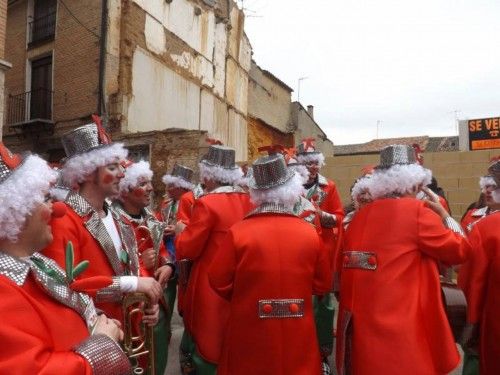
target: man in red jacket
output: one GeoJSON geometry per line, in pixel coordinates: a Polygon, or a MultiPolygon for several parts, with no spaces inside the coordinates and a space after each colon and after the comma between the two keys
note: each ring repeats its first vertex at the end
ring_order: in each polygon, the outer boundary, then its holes
{"type": "Polygon", "coordinates": [[[367,187],[373,201],[365,205],[357,212],[346,231],[342,256],[340,312],[337,327],[337,366],[339,374],[436,374],[447,374],[457,366],[460,359],[442,302],[437,260],[450,265],[462,263],[471,249],[458,223],[452,219],[432,192],[428,191],[429,200],[422,201],[415,198],[419,190],[428,184],[432,173],[416,163],[415,155],[411,147],[403,145],[388,146],[381,151],[381,162],[372,174],[367,187]]]}
{"type": "MultiPolygon", "coordinates": [[[[340,245],[340,241],[342,230],[342,223],[344,216],[344,212],[342,204],[334,182],[326,178],[319,173],[320,168],[324,165],[325,161],[324,155],[320,151],[316,150],[313,137],[304,140],[297,146],[297,161],[301,164],[305,165],[309,173],[308,181],[304,185],[306,192],[306,198],[312,202],[317,208],[316,214],[319,216],[321,227],[321,235],[324,247],[328,254],[331,271],[334,275],[334,282],[338,279],[336,267],[336,254],[340,245]]],[[[333,352],[333,325],[334,317],[333,294],[328,293],[323,296],[315,297],[315,313],[319,343],[323,359],[323,374],[327,375],[331,373],[327,357],[333,352]]],[[[336,284],[335,289],[339,288],[336,284]]]]}
{"type": "Polygon", "coordinates": [[[96,298],[97,307],[105,311],[107,315],[123,323],[122,306],[122,297],[127,292],[144,292],[150,297],[152,305],[143,319],[150,324],[155,324],[158,318],[158,299],[163,291],[160,285],[154,278],[138,276],[139,268],[135,237],[132,229],[120,221],[116,213],[112,211],[105,199],[117,196],[119,192],[119,183],[124,175],[120,162],[127,157],[127,151],[122,144],[112,142],[96,117],[96,122],[75,129],[62,137],[62,142],[67,156],[62,171],[64,183],[79,191],[72,191],[65,200],[68,211],[64,217],[52,220],[51,224],[55,240],[42,252],[47,256],[55,260],[59,265],[64,266],[65,260],[64,249],[69,241],[73,243],[75,263],[88,259],[91,263],[84,277],[105,276],[114,278],[112,285],[97,291],[96,298]]]}
{"type": "MultiPolygon", "coordinates": [[[[500,345],[500,326],[499,322],[500,310],[500,301],[498,297],[500,293],[500,235],[498,229],[500,225],[500,188],[496,188],[489,192],[489,213],[472,224],[472,228],[469,237],[473,250],[472,255],[468,261],[461,267],[459,277],[460,284],[466,294],[468,307],[467,318],[469,325],[466,330],[465,350],[469,349],[471,343],[479,342],[479,370],[482,375],[492,375],[500,373],[500,345]]],[[[488,172],[495,182],[496,186],[500,186],[500,160],[496,159],[491,165],[488,172]]]]}
{"type": "Polygon", "coordinates": [[[0,352],[0,374],[62,374],[85,375],[121,375],[130,373],[130,363],[118,344],[123,334],[116,322],[103,315],[98,315],[91,298],[81,291],[111,284],[111,278],[100,278],[85,285],[74,280],[75,275],[85,269],[83,265],[66,264],[65,271],[53,261],[37,252],[53,240],[49,218],[64,215],[64,205],[57,203],[53,206],[49,194],[51,185],[55,182],[57,174],[39,156],[31,155],[23,157],[11,154],[0,141],[0,298],[2,302],[0,306],[0,338],[2,345],[0,352]]]}
{"type": "Polygon", "coordinates": [[[313,226],[294,214],[293,208],[303,191],[301,177],[286,166],[282,156],[275,154],[257,160],[253,165],[253,175],[249,182],[251,199],[258,206],[246,216],[244,220],[232,226],[225,238],[224,243],[209,270],[209,277],[212,287],[223,297],[230,301],[228,324],[225,331],[222,355],[217,371],[218,375],[264,375],[283,374],[306,375],[321,373],[321,358],[317,342],[311,294],[326,294],[331,288],[331,277],[327,254],[322,248],[321,240],[313,226]]]}
{"type": "Polygon", "coordinates": [[[154,327],[155,373],[163,374],[167,365],[168,355],[168,346],[171,335],[171,322],[174,300],[169,300],[166,285],[172,282],[171,277],[175,269],[174,264],[167,253],[163,241],[164,226],[153,214],[148,207],[151,202],[152,184],[153,173],[148,162],[142,161],[134,163],[129,161],[124,164],[125,169],[124,178],[120,180],[119,187],[120,192],[119,197],[113,203],[113,209],[118,213],[120,221],[133,228],[138,246],[138,252],[141,276],[155,277],[164,289],[164,298],[160,300],[159,321],[154,327]]]}
{"type": "Polygon", "coordinates": [[[230,148],[218,145],[213,145],[209,147],[208,153],[199,164],[200,170],[200,178],[206,189],[207,193],[195,201],[191,218],[185,230],[179,233],[185,225],[181,222],[177,223],[176,249],[178,262],[187,259],[193,262],[185,297],[183,317],[186,329],[192,337],[194,341],[192,356],[197,375],[215,374],[216,366],[220,359],[223,335],[227,323],[228,309],[228,303],[223,299],[210,287],[207,272],[210,263],[217,258],[222,245],[223,238],[232,225],[242,220],[244,216],[252,208],[248,195],[241,188],[233,185],[243,176],[241,169],[235,165],[235,150],[230,148]]]}

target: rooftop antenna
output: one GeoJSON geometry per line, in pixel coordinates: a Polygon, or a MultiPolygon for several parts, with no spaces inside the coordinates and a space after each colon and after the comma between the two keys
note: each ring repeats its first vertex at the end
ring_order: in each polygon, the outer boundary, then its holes
{"type": "Polygon", "coordinates": [[[459,122],[459,118],[458,114],[462,112],[461,110],[456,109],[454,110],[447,113],[449,114],[453,114],[454,116],[455,122],[454,131],[455,129],[455,134],[459,135],[458,126],[459,122]]]}
{"type": "Polygon", "coordinates": [[[380,124],[384,121],[380,120],[377,120],[376,125],[376,139],[379,139],[379,128],[380,124]]]}
{"type": "Polygon", "coordinates": [[[300,102],[300,91],[301,81],[310,78],[308,77],[300,77],[298,80],[297,98],[297,102],[301,103],[300,102]]]}

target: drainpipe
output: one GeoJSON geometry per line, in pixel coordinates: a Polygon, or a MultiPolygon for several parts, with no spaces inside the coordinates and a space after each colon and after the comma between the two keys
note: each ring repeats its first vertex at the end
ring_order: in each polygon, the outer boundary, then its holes
{"type": "Polygon", "coordinates": [[[102,119],[103,124],[106,129],[107,126],[107,116],[105,102],[105,82],[106,54],[107,36],[108,28],[107,24],[108,12],[108,0],[102,0],[101,23],[100,47],[99,56],[99,71],[98,94],[98,98],[97,113],[102,119]]]}

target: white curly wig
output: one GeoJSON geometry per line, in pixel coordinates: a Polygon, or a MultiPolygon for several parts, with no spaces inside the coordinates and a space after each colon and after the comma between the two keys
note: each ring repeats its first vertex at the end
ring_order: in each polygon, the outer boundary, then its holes
{"type": "Polygon", "coordinates": [[[310,173],[305,165],[296,163],[292,163],[287,165],[287,166],[290,170],[294,171],[301,177],[303,185],[304,184],[308,183],[310,173]]]}
{"type": "Polygon", "coordinates": [[[128,154],[128,150],[124,148],[123,143],[114,143],[110,145],[97,148],[85,153],[73,156],[66,160],[62,169],[63,180],[66,185],[73,188],[85,180],[85,178],[99,168],[112,163],[118,162],[126,158],[128,154]]]}
{"type": "Polygon", "coordinates": [[[44,202],[45,196],[49,191],[50,187],[57,180],[57,172],[50,168],[46,161],[35,155],[31,155],[26,157],[22,163],[5,181],[0,184],[0,239],[6,239],[13,242],[17,241],[19,234],[22,230],[27,218],[33,211],[36,206],[44,202]]]}
{"type": "Polygon", "coordinates": [[[151,180],[153,176],[153,173],[148,162],[142,160],[138,162],[133,163],[125,169],[124,173],[124,177],[120,180],[119,185],[119,189],[120,193],[125,193],[138,186],[142,178],[146,179],[151,180]]]}
{"type": "Polygon", "coordinates": [[[169,174],[167,174],[162,177],[162,181],[167,187],[170,185],[176,187],[182,188],[188,190],[193,190],[195,185],[178,176],[174,176],[169,174]]]}
{"type": "Polygon", "coordinates": [[[359,208],[361,202],[367,203],[373,199],[370,189],[372,181],[371,180],[372,177],[370,173],[366,175],[361,177],[356,181],[351,190],[351,197],[354,204],[355,208],[359,208]]]}
{"type": "Polygon", "coordinates": [[[273,188],[260,190],[250,188],[249,192],[252,202],[258,205],[265,203],[283,204],[288,209],[292,210],[300,196],[304,194],[304,190],[301,176],[295,172],[293,177],[285,183],[279,186],[273,188]]]}
{"type": "Polygon", "coordinates": [[[495,189],[492,193],[492,197],[495,202],[496,203],[500,203],[500,189],[496,188],[498,189],[495,189]]]}
{"type": "Polygon", "coordinates": [[[229,184],[233,185],[237,183],[243,176],[243,172],[240,167],[233,169],[225,169],[219,166],[209,165],[202,162],[199,163],[200,177],[201,182],[205,179],[213,180],[225,184],[229,184]]]}
{"type": "Polygon", "coordinates": [[[402,196],[413,192],[420,186],[426,186],[431,183],[432,173],[431,171],[417,164],[406,164],[404,165],[394,165],[386,169],[375,169],[367,185],[370,194],[373,199],[380,199],[391,195],[402,196]]]}
{"type": "Polygon", "coordinates": [[[311,152],[311,153],[307,153],[297,154],[297,158],[298,162],[302,164],[306,164],[312,162],[316,162],[322,168],[325,164],[325,158],[322,152],[311,152]]]}
{"type": "Polygon", "coordinates": [[[493,177],[488,175],[489,176],[484,176],[480,178],[479,184],[482,192],[484,192],[487,186],[497,186],[497,185],[493,177]]]}

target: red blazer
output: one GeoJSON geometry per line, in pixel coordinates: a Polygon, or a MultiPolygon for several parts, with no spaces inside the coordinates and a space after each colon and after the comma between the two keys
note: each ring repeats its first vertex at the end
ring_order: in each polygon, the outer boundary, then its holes
{"type": "Polygon", "coordinates": [[[47,294],[36,282],[29,273],[26,280],[22,287],[17,285],[5,276],[0,276],[0,314],[2,321],[0,325],[0,339],[2,346],[0,353],[0,374],[27,374],[50,375],[56,374],[89,375],[93,373],[91,366],[84,358],[73,351],[74,347],[89,337],[89,333],[86,324],[80,315],[72,309],[58,302],[47,294]]]}
{"type": "Polygon", "coordinates": [[[337,365],[340,374],[349,365],[354,375],[373,374],[446,374],[456,367],[460,359],[442,303],[437,262],[439,260],[451,265],[463,262],[470,249],[467,240],[444,226],[440,217],[418,200],[411,198],[381,199],[367,205],[359,210],[346,231],[340,285],[340,311],[337,328],[337,365]],[[351,357],[350,364],[344,359],[351,357]],[[345,345],[351,340],[352,346],[345,345]]]}
{"type": "Polygon", "coordinates": [[[324,219],[320,217],[320,221],[322,224],[321,235],[325,248],[329,255],[329,262],[332,272],[336,272],[336,257],[339,250],[342,233],[342,222],[345,215],[343,208],[335,183],[320,175],[318,177],[318,188],[314,194],[310,198],[311,202],[319,206],[320,209],[324,212],[335,216],[336,220],[336,224],[332,227],[330,226],[326,227],[323,225],[324,219]]]}
{"type": "MultiPolygon", "coordinates": [[[[76,264],[87,259],[90,263],[83,277],[104,276],[112,277],[117,275],[100,244],[91,234],[85,226],[85,220],[72,209],[68,205],[66,215],[60,218],[53,219],[51,223],[53,236],[53,241],[48,247],[43,250],[43,255],[53,259],[64,269],[65,265],[65,248],[68,241],[72,242],[74,249],[74,263],[76,264]]],[[[96,307],[103,310],[108,317],[117,319],[123,323],[122,308],[121,302],[112,302],[100,303],[96,302],[96,307]]]]}
{"type": "Polygon", "coordinates": [[[256,375],[288,374],[301,375],[320,374],[320,354],[317,341],[311,294],[326,294],[331,288],[331,276],[326,254],[321,247],[321,242],[313,226],[292,215],[272,213],[261,213],[247,218],[231,227],[217,258],[212,264],[209,270],[209,278],[212,286],[220,295],[230,301],[229,314],[229,321],[226,327],[222,356],[217,371],[218,375],[256,375]],[[304,313],[302,317],[276,318],[259,318],[259,301],[269,299],[303,299],[304,313]]]}
{"type": "Polygon", "coordinates": [[[247,193],[216,193],[212,192],[197,199],[194,205],[193,212],[189,224],[183,232],[176,236],[176,250],[177,260],[186,259],[192,260],[193,264],[184,300],[184,307],[183,316],[185,325],[193,337],[199,353],[208,361],[212,363],[218,363],[222,344],[223,333],[227,322],[228,308],[227,302],[215,293],[209,284],[207,272],[210,263],[218,256],[223,238],[231,226],[242,219],[252,207],[247,193]]]}
{"type": "Polygon", "coordinates": [[[474,226],[469,237],[473,251],[473,255],[461,268],[460,272],[461,284],[466,295],[468,306],[468,323],[479,324],[480,334],[480,363],[481,375],[495,375],[500,374],[500,267],[500,212],[498,211],[478,221],[474,226]]]}
{"type": "Polygon", "coordinates": [[[179,201],[178,209],[176,219],[182,222],[188,226],[190,218],[191,217],[193,208],[195,201],[195,197],[192,191],[188,191],[182,195],[179,201]]]}

